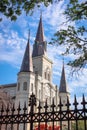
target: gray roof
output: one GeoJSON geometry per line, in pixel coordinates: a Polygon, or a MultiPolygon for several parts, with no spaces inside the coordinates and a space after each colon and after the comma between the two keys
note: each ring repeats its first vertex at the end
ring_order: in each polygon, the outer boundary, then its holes
{"type": "Polygon", "coordinates": [[[42,22],[42,16],[41,14],[39,24],[37,32],[35,41],[40,43],[45,41],[44,38],[44,34],[42,22]]]}
{"type": "Polygon", "coordinates": [[[28,40],[25,52],[22,63],[21,67],[20,72],[31,72],[29,71],[33,72],[32,58],[30,54],[30,49],[29,38],[28,40]]]}
{"type": "Polygon", "coordinates": [[[44,38],[44,34],[42,22],[42,16],[40,16],[40,19],[38,28],[36,36],[35,43],[33,46],[33,50],[32,57],[40,56],[45,54],[46,52],[47,44],[44,38]]]}
{"type": "Polygon", "coordinates": [[[66,80],[65,73],[64,65],[63,63],[62,73],[60,82],[59,93],[62,92],[66,93],[67,91],[68,93],[67,88],[66,80]]]}
{"type": "Polygon", "coordinates": [[[0,85],[0,88],[5,88],[12,87],[16,87],[17,85],[17,83],[12,83],[10,84],[6,84],[0,85]]]}

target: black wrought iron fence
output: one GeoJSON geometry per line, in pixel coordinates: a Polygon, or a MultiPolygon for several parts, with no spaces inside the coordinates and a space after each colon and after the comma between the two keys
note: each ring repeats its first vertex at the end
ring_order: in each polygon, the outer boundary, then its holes
{"type": "Polygon", "coordinates": [[[29,103],[30,109],[29,113],[25,103],[23,109],[20,108],[20,103],[19,106],[16,110],[13,104],[13,106],[10,110],[9,106],[9,104],[5,110],[4,111],[3,104],[0,112],[0,130],[87,130],[87,103],[85,99],[84,94],[83,96],[80,109],[79,107],[78,109],[78,103],[76,97],[74,98],[74,102],[73,104],[74,108],[72,109],[70,108],[71,104],[69,102],[68,97],[67,99],[66,110],[63,110],[63,104],[61,102],[61,98],[59,104],[56,106],[54,102],[54,98],[49,110],[49,107],[46,100],[45,104],[42,108],[40,101],[37,107],[36,104],[36,98],[34,94],[32,94],[29,99],[29,103]]]}

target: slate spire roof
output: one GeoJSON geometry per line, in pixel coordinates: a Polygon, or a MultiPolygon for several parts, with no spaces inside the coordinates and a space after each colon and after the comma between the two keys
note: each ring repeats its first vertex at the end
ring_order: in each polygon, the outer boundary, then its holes
{"type": "Polygon", "coordinates": [[[37,32],[35,41],[40,43],[45,41],[44,36],[44,32],[42,22],[42,15],[41,13],[39,24],[37,32]]]}
{"type": "Polygon", "coordinates": [[[21,67],[20,72],[33,72],[32,58],[30,54],[30,42],[29,44],[30,40],[30,33],[29,33],[27,45],[25,51],[22,63],[21,67]]]}
{"type": "Polygon", "coordinates": [[[44,37],[44,31],[42,21],[42,16],[41,14],[40,19],[38,27],[36,36],[34,45],[33,46],[33,50],[32,57],[35,57],[45,55],[47,50],[47,44],[44,37]]]}
{"type": "Polygon", "coordinates": [[[64,62],[63,64],[62,73],[60,82],[59,93],[61,92],[65,93],[69,92],[67,91],[67,87],[65,74],[64,62]]]}

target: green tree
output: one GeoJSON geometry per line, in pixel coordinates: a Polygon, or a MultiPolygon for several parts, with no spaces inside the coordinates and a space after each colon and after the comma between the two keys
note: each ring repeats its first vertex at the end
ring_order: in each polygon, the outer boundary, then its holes
{"type": "MultiPolygon", "coordinates": [[[[26,14],[31,13],[32,13],[35,7],[40,7],[40,4],[43,3],[44,3],[45,6],[48,6],[50,2],[51,4],[52,2],[52,0],[0,0],[0,13],[7,17],[7,18],[11,18],[10,19],[15,21],[19,15],[21,15],[24,10],[26,13],[26,14]]],[[[1,16],[0,20],[1,22],[2,18],[1,16]]]]}
{"type": "Polygon", "coordinates": [[[68,25],[68,28],[66,29],[62,29],[58,31],[54,34],[54,38],[53,38],[51,43],[54,43],[58,45],[64,45],[65,47],[65,52],[62,54],[68,55],[72,53],[77,56],[77,57],[72,60],[71,59],[68,63],[68,65],[73,66],[71,67],[75,69],[73,70],[77,70],[81,68],[86,67],[87,63],[87,2],[86,0],[82,1],[84,0],[69,0],[69,3],[68,3],[64,13],[66,17],[67,21],[68,22],[69,22],[73,21],[75,24],[75,26],[68,25]]]}

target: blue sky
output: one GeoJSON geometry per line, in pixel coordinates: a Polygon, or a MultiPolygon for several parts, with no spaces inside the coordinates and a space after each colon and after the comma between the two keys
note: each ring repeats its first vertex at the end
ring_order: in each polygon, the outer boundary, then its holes
{"type": "MultiPolygon", "coordinates": [[[[19,17],[18,18],[16,22],[12,22],[8,19],[6,19],[3,15],[3,20],[0,24],[0,84],[4,84],[15,83],[17,80],[17,73],[19,72],[22,61],[23,56],[28,37],[28,31],[30,28],[30,34],[31,52],[32,50],[32,46],[34,42],[37,30],[41,10],[42,10],[43,22],[44,30],[45,34],[45,38],[47,42],[49,42],[54,33],[61,28],[67,29],[67,25],[64,25],[61,23],[67,20],[63,14],[65,7],[65,5],[63,1],[60,2],[60,3],[48,6],[48,8],[45,8],[42,6],[43,7],[37,10],[36,8],[34,14],[31,16],[27,15],[24,13],[19,17]]],[[[86,77],[87,73],[87,69],[83,69],[83,70],[84,71],[80,72],[79,77],[71,77],[70,75],[71,69],[70,67],[66,65],[67,64],[67,60],[77,57],[72,54],[65,58],[65,66],[65,67],[67,83],[69,90],[71,94],[71,101],[75,93],[77,95],[79,100],[80,100],[83,93],[87,96],[87,82],[86,77]]],[[[53,60],[53,82],[59,86],[60,82],[62,67],[62,63],[63,63],[61,54],[64,50],[64,48],[63,46],[59,47],[50,45],[48,45],[48,57],[52,59],[50,60],[53,60]]],[[[69,23],[73,25],[76,23],[69,23]]]]}

